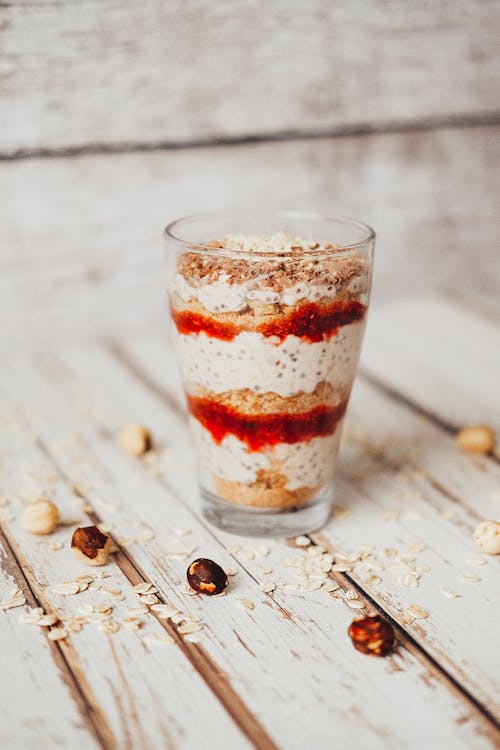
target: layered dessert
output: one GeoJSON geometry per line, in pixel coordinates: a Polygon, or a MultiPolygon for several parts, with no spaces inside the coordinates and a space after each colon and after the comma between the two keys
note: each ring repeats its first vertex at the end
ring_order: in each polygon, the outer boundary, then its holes
{"type": "Polygon", "coordinates": [[[175,339],[193,433],[202,470],[203,489],[227,502],[260,508],[291,509],[313,501],[331,487],[340,432],[359,356],[370,283],[369,263],[361,252],[339,250],[333,245],[280,233],[259,236],[229,236],[207,243],[203,252],[194,247],[180,254],[170,280],[170,299],[175,339]]]}

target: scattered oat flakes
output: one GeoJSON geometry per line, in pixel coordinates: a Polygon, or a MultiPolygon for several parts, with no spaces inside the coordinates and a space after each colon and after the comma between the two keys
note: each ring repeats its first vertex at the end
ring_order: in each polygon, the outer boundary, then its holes
{"type": "Polygon", "coordinates": [[[461,595],[445,587],[441,587],[440,592],[445,596],[449,598],[455,599],[461,597],[461,595]]]}
{"type": "Polygon", "coordinates": [[[58,641],[68,638],[69,632],[63,627],[57,627],[50,630],[48,634],[48,638],[52,641],[58,641]]]}
{"type": "Polygon", "coordinates": [[[397,555],[398,554],[396,549],[392,548],[385,548],[384,551],[385,556],[389,558],[395,558],[397,555]]]}
{"type": "Polygon", "coordinates": [[[53,551],[58,551],[62,549],[64,545],[65,544],[61,541],[52,540],[49,544],[49,548],[53,551]]]}
{"type": "Polygon", "coordinates": [[[153,648],[163,648],[174,643],[174,639],[170,635],[166,633],[157,633],[144,636],[143,640],[146,645],[153,648]]]}
{"type": "Polygon", "coordinates": [[[236,568],[232,567],[227,567],[226,566],[225,571],[228,576],[235,576],[238,572],[238,570],[236,568]]]}
{"type": "Polygon", "coordinates": [[[307,547],[311,545],[311,540],[306,536],[302,535],[295,538],[295,545],[298,547],[307,547]]]}
{"type": "Polygon", "coordinates": [[[240,546],[238,545],[234,545],[227,547],[227,549],[228,553],[233,555],[237,553],[240,549],[240,546]]]}
{"type": "Polygon", "coordinates": [[[416,604],[412,604],[405,610],[405,615],[407,615],[413,619],[428,619],[429,613],[425,609],[416,604]]]}
{"type": "Polygon", "coordinates": [[[322,586],[322,582],[320,581],[309,580],[304,583],[303,583],[301,588],[305,591],[314,591],[320,589],[322,586]]]}
{"type": "Polygon", "coordinates": [[[139,596],[140,599],[144,604],[151,605],[159,603],[159,600],[156,594],[150,593],[152,594],[143,594],[139,596]]]}
{"type": "MultiPolygon", "coordinates": [[[[155,604],[151,606],[151,610],[157,615],[159,619],[169,619],[176,615],[180,612],[177,608],[172,605],[166,604],[155,604]]],[[[147,609],[143,608],[146,610],[143,614],[147,614],[147,609]]]]}
{"type": "Polygon", "coordinates": [[[468,564],[475,565],[485,565],[487,561],[483,558],[479,556],[474,556],[476,557],[471,557],[467,558],[465,562],[468,564]]]}
{"type": "Polygon", "coordinates": [[[468,573],[463,573],[459,576],[459,580],[463,581],[464,582],[469,582],[474,583],[479,582],[482,580],[480,576],[474,574],[468,573]]]}
{"type": "Polygon", "coordinates": [[[340,587],[338,583],[332,579],[328,579],[323,582],[321,586],[322,590],[324,590],[328,592],[332,592],[338,590],[340,587]]]}
{"type": "Polygon", "coordinates": [[[336,563],[331,566],[331,570],[337,572],[348,572],[352,571],[352,566],[339,563],[336,563]]]}
{"type": "Polygon", "coordinates": [[[65,581],[67,582],[62,582],[53,586],[53,591],[59,595],[68,596],[74,595],[78,593],[83,590],[79,586],[88,586],[88,584],[84,582],[70,581],[65,581]]]}
{"type": "Polygon", "coordinates": [[[427,547],[427,546],[424,542],[420,541],[416,541],[409,545],[408,544],[407,550],[410,552],[418,553],[423,551],[428,548],[427,547]]]}
{"type": "Polygon", "coordinates": [[[235,600],[235,603],[238,607],[247,611],[251,611],[254,610],[255,606],[251,601],[245,598],[242,598],[235,600]]]}
{"type": "Polygon", "coordinates": [[[121,626],[125,629],[134,631],[139,629],[142,625],[142,621],[137,617],[127,617],[122,620],[121,626]]]}
{"type": "Polygon", "coordinates": [[[202,623],[192,621],[194,622],[186,622],[178,627],[177,632],[183,635],[191,634],[200,631],[204,627],[202,623]]]}
{"type": "Polygon", "coordinates": [[[365,607],[365,603],[359,600],[347,600],[347,605],[352,609],[361,609],[365,607]]]}
{"type": "Polygon", "coordinates": [[[273,592],[276,588],[276,584],[272,581],[270,580],[263,580],[260,584],[259,586],[260,590],[264,593],[269,593],[273,592]]]}
{"type": "Polygon", "coordinates": [[[345,596],[347,600],[355,600],[359,599],[359,595],[357,591],[354,589],[349,589],[345,591],[345,596]]]}
{"type": "Polygon", "coordinates": [[[133,586],[133,591],[139,594],[156,593],[157,589],[153,585],[152,583],[148,582],[142,582],[133,586]]]}

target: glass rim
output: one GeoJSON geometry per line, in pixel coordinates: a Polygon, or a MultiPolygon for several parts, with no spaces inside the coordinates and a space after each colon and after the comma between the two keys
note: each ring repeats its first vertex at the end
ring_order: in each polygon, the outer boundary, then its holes
{"type": "Polygon", "coordinates": [[[376,238],[376,234],[372,227],[363,222],[349,217],[332,215],[326,213],[292,210],[268,210],[260,211],[256,209],[253,211],[243,210],[206,212],[184,216],[168,223],[163,232],[164,238],[172,240],[185,246],[190,252],[223,255],[236,255],[255,258],[264,257],[305,257],[309,256],[322,257],[333,255],[338,256],[348,256],[363,247],[372,244],[376,238]],[[309,249],[301,253],[290,251],[267,251],[263,250],[256,253],[236,247],[215,248],[211,245],[188,240],[177,233],[178,227],[201,220],[232,218],[249,218],[257,214],[267,217],[295,219],[331,221],[340,224],[353,226],[364,231],[365,235],[361,240],[340,246],[334,244],[332,251],[318,250],[309,249]]]}

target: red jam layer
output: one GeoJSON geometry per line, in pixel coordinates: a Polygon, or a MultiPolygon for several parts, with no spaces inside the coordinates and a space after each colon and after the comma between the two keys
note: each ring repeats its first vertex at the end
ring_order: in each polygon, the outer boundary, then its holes
{"type": "Polygon", "coordinates": [[[276,413],[256,415],[238,412],[235,408],[218,403],[205,398],[196,397],[188,394],[187,399],[189,411],[211,434],[215,442],[220,443],[228,435],[232,434],[246,444],[251,451],[258,451],[267,446],[271,446],[281,443],[293,443],[308,441],[314,437],[333,434],[338,423],[344,415],[347,405],[347,399],[334,407],[321,405],[303,413],[276,413]]]}
{"type": "MultiPolygon", "coordinates": [[[[276,336],[282,341],[289,335],[300,337],[310,342],[316,342],[328,339],[335,335],[342,326],[362,320],[367,308],[358,301],[344,302],[334,302],[324,305],[319,305],[315,303],[308,303],[302,306],[297,310],[264,323],[257,327],[256,331],[267,337],[276,336]]],[[[215,318],[186,310],[177,310],[172,307],[171,314],[178,331],[182,334],[198,333],[203,332],[208,336],[224,340],[232,340],[244,329],[230,321],[221,321],[215,318]]]]}

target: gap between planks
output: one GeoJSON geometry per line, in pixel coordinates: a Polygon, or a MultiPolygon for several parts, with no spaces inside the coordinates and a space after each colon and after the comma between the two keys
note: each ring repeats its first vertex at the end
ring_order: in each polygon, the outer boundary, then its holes
{"type": "MultiPolygon", "coordinates": [[[[196,643],[190,643],[180,636],[175,625],[168,621],[160,618],[151,610],[150,612],[175,642],[237,726],[254,746],[259,750],[278,750],[277,746],[240,697],[221,670],[211,659],[203,647],[196,643]]],[[[133,586],[142,582],[149,582],[147,577],[129,552],[110,534],[113,543],[117,548],[114,559],[118,567],[133,586]]],[[[84,511],[93,524],[97,525],[103,521],[93,508],[88,498],[77,488],[73,486],[65,472],[40,437],[36,436],[35,440],[38,447],[51,463],[61,479],[71,487],[73,492],[83,500],[90,510],[84,511]]],[[[75,664],[71,664],[69,659],[65,659],[77,687],[82,674],[75,664]]],[[[105,748],[113,748],[115,744],[107,742],[111,734],[109,730],[98,737],[105,748]]],[[[8,544],[11,553],[20,569],[23,569],[15,552],[15,541],[8,544]]],[[[95,703],[89,699],[88,688],[81,693],[86,695],[86,704],[91,712],[95,703]]],[[[28,580],[26,574],[22,575],[35,599],[42,601],[41,597],[35,595],[33,587],[28,580]]],[[[63,647],[63,651],[70,648],[66,643],[63,647]]],[[[103,718],[102,723],[106,729],[103,718]]]]}
{"type": "MultiPolygon", "coordinates": [[[[398,640],[438,679],[451,691],[475,708],[489,723],[492,728],[492,740],[497,742],[500,724],[486,706],[477,699],[450,674],[448,670],[437,661],[402,625],[357,582],[346,574],[330,572],[329,576],[341,584],[354,587],[365,601],[369,605],[385,616],[394,626],[398,634],[398,640]]],[[[184,418],[184,413],[172,395],[154,381],[148,373],[144,371],[140,363],[122,346],[114,340],[106,341],[106,348],[118,362],[128,370],[130,374],[164,403],[167,409],[171,409],[171,402],[175,403],[175,416],[184,418]]],[[[378,379],[368,375],[363,369],[361,376],[377,389],[393,400],[424,416],[434,424],[447,432],[456,432],[455,428],[420,407],[378,379]]],[[[321,532],[306,535],[313,544],[318,544],[331,551],[331,547],[328,541],[322,537],[321,532]]],[[[163,478],[156,478],[171,491],[189,512],[194,513],[174,491],[163,478]]],[[[204,522],[202,518],[196,517],[220,544],[225,545],[204,522]]],[[[443,492],[443,488],[436,482],[432,483],[439,492],[443,492]]],[[[253,579],[253,574],[239,561],[238,562],[253,579]]],[[[446,490],[446,496],[451,497],[446,490]]]]}
{"type": "MultiPolygon", "coordinates": [[[[55,661],[88,727],[99,743],[106,750],[114,750],[116,746],[116,741],[104,715],[100,710],[85,679],[83,670],[79,666],[77,656],[70,644],[48,640],[55,661]]],[[[21,556],[15,543],[8,531],[0,526],[0,544],[3,548],[16,579],[22,588],[28,603],[33,607],[42,607],[47,611],[48,605],[43,596],[32,582],[28,573],[29,566],[23,565],[21,556]]]]}
{"type": "Polygon", "coordinates": [[[6,152],[0,152],[0,162],[33,159],[73,158],[78,156],[141,153],[164,151],[172,151],[213,147],[223,147],[275,142],[312,140],[324,138],[336,138],[395,133],[405,133],[422,132],[445,128],[460,129],[500,124],[500,112],[495,110],[472,114],[464,113],[456,115],[426,117],[421,119],[403,120],[390,120],[374,125],[368,122],[360,122],[332,128],[310,128],[302,130],[279,130],[267,133],[194,139],[187,141],[158,141],[150,143],[135,141],[116,143],[94,143],[58,148],[48,148],[18,149],[6,152]]]}

